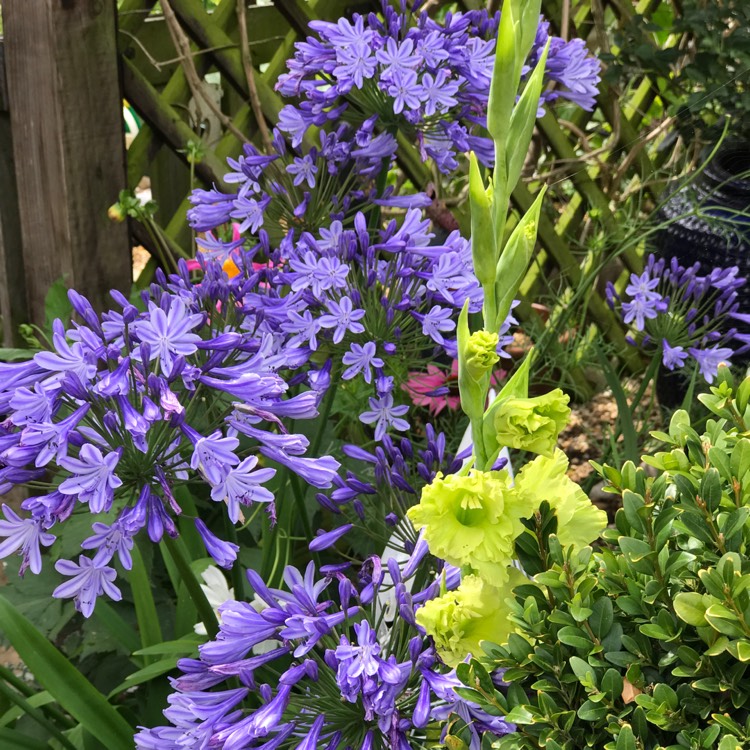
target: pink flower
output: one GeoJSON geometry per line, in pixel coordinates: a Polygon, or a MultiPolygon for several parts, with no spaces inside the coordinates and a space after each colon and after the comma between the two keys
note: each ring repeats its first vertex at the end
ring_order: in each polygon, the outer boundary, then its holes
{"type": "MultiPolygon", "coordinates": [[[[430,413],[435,417],[446,408],[455,411],[460,407],[460,398],[458,390],[458,361],[453,359],[449,373],[433,364],[427,365],[427,373],[409,372],[410,378],[402,387],[410,396],[414,405],[427,407],[430,413]]],[[[494,387],[506,377],[507,372],[500,370],[493,374],[491,382],[494,387]]]]}
{"type": "Polygon", "coordinates": [[[432,364],[428,365],[426,373],[410,372],[410,379],[402,387],[410,396],[415,405],[427,407],[432,416],[436,416],[447,407],[451,410],[459,409],[460,401],[457,384],[458,372],[458,360],[453,360],[449,373],[432,364]]]}

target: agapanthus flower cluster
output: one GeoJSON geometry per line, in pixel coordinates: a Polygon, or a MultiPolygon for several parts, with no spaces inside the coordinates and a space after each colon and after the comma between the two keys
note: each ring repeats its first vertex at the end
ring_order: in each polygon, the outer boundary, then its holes
{"type": "MultiPolygon", "coordinates": [[[[418,1],[410,11],[403,2],[400,12],[384,1],[382,14],[354,15],[336,22],[314,21],[309,25],[316,34],[295,45],[295,57],[288,61],[289,72],[279,78],[277,89],[285,96],[301,98],[301,104],[283,107],[278,127],[299,145],[311,126],[322,127],[333,121],[346,121],[355,127],[355,140],[361,146],[378,138],[389,138],[395,152],[395,133],[403,133],[410,141],[417,140],[424,161],[431,157],[443,173],[457,168],[457,155],[473,149],[487,165],[495,158],[491,141],[482,135],[488,101],[499,15],[490,17],[486,11],[447,14],[441,22],[420,11],[418,1]]],[[[593,108],[600,66],[579,40],[569,42],[552,37],[545,79],[558,85],[542,94],[541,103],[564,97],[587,109],[593,108]]],[[[541,20],[535,42],[523,71],[527,76],[547,42],[549,25],[541,20]]]]}
{"type": "Polygon", "coordinates": [[[434,236],[429,230],[429,222],[414,208],[399,221],[392,220],[382,231],[373,233],[368,227],[365,213],[356,214],[351,230],[336,221],[316,235],[304,232],[296,243],[288,236],[277,251],[283,260],[271,283],[283,285],[301,300],[299,309],[290,311],[282,325],[294,344],[332,359],[342,380],[361,379],[374,392],[359,419],[372,427],[376,440],[381,440],[388,431],[404,431],[409,427],[405,417],[408,405],[399,402],[405,396],[394,384],[394,377],[401,379],[407,363],[432,357],[432,353],[455,353],[455,319],[467,299],[473,312],[482,308],[482,291],[471,269],[470,244],[454,231],[439,245],[431,245],[434,236]]]}
{"type": "MultiPolygon", "coordinates": [[[[201,747],[231,750],[246,748],[313,750],[378,750],[420,747],[440,739],[432,725],[453,715],[467,731],[472,747],[478,750],[482,731],[501,736],[514,728],[501,718],[489,715],[456,693],[460,681],[440,661],[431,642],[415,622],[415,609],[438,592],[441,584],[435,579],[423,589],[412,571],[402,571],[392,558],[384,563],[377,556],[366,560],[355,582],[334,565],[323,578],[317,578],[312,562],[303,574],[289,566],[284,573],[285,590],[270,589],[256,573],[248,571],[249,582],[266,607],[259,610],[245,602],[229,601],[220,607],[221,625],[217,638],[199,647],[199,658],[179,661],[181,675],[171,681],[175,690],[164,713],[171,725],[143,730],[135,737],[138,750],[164,750],[201,747]],[[382,607],[382,593],[394,593],[396,609],[388,614],[382,607]],[[270,638],[279,646],[259,654],[253,649],[270,638]]],[[[458,570],[445,571],[443,587],[456,587],[458,570]]]]}
{"type": "MultiPolygon", "coordinates": [[[[0,494],[15,484],[26,483],[34,492],[21,506],[31,515],[22,518],[4,506],[5,520],[0,521],[0,555],[22,554],[21,571],[41,572],[40,546],[51,546],[58,530],[74,512],[91,514],[93,534],[83,542],[79,561],[57,560],[57,571],[72,578],[55,591],[54,596],[75,598],[76,607],[88,617],[100,593],[119,599],[113,559],[129,570],[134,537],[143,529],[153,543],[178,533],[176,519],[182,512],[177,498],[179,487],[204,486],[212,502],[224,504],[231,523],[241,521],[247,508],[261,502],[273,516],[273,493],[264,485],[277,473],[271,462],[299,474],[309,485],[329,488],[340,464],[331,457],[307,457],[308,438],[286,431],[284,420],[315,418],[326,375],[315,371],[300,378],[313,386],[291,391],[292,376],[309,359],[310,349],[293,342],[294,334],[285,330],[286,308],[295,301],[277,298],[278,317],[252,303],[258,293],[267,299],[271,293],[252,264],[252,253],[237,258],[240,272],[230,280],[217,262],[202,261],[205,274],[200,284],[192,284],[186,266],[168,280],[159,272],[156,283],[140,297],[140,309],[116,291],[112,294],[120,308],[98,316],[82,296],[70,291],[70,299],[81,320],[66,331],[60,321],[54,322],[53,350],[38,353],[28,362],[1,365],[0,412],[6,416],[0,427],[0,494]]],[[[194,522],[209,554],[222,566],[232,566],[238,547],[218,539],[198,517],[194,522]]]]}
{"type": "Polygon", "coordinates": [[[276,153],[262,154],[251,144],[245,144],[242,156],[227,159],[231,171],[225,175],[225,182],[236,187],[236,192],[224,192],[214,186],[211,190],[195,189],[189,198],[194,207],[187,212],[191,228],[208,236],[197,240],[204,254],[226,257],[241,244],[236,237],[222,241],[221,233],[213,234],[217,227],[234,223],[243,237],[265,231],[274,247],[290,232],[318,232],[336,220],[349,227],[356,212],[372,205],[408,208],[428,205],[431,201],[423,193],[394,196],[391,188],[376,189],[373,177],[392,161],[396,142],[390,135],[387,147],[383,148],[383,136],[375,136],[367,143],[354,141],[351,127],[341,124],[332,132],[319,132],[319,147],[308,147],[296,143],[290,149],[279,131],[274,129],[273,145],[276,153]]]}
{"type": "Polygon", "coordinates": [[[663,366],[670,370],[678,370],[694,362],[707,382],[711,383],[716,375],[720,364],[728,362],[733,355],[747,351],[750,346],[750,335],[736,331],[737,322],[748,323],[750,318],[738,312],[737,292],[747,281],[740,276],[738,267],[714,268],[703,276],[700,262],[688,267],[681,266],[677,258],[668,260],[650,255],[642,275],[632,274],[623,299],[610,282],[607,288],[607,298],[610,306],[621,314],[624,322],[635,330],[631,343],[659,352],[663,366]]]}

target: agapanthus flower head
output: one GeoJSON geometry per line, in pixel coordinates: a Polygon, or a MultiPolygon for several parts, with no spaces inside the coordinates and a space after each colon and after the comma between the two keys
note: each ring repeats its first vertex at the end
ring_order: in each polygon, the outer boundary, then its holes
{"type": "MultiPolygon", "coordinates": [[[[292,391],[287,381],[308,361],[310,350],[293,345],[293,334],[280,324],[298,304],[298,299],[270,288],[262,275],[253,265],[253,254],[240,251],[236,257],[238,273],[229,278],[218,259],[200,258],[203,279],[195,285],[185,264],[169,279],[158,271],[156,283],[143,293],[141,311],[119,294],[112,294],[121,307],[96,316],[81,296],[71,292],[71,299],[85,322],[65,330],[60,320],[54,323],[53,351],[37,353],[32,361],[10,366],[0,392],[8,417],[0,427],[0,478],[9,485],[34,480],[37,493],[22,503],[30,517],[22,518],[6,507],[0,524],[0,556],[22,554],[21,570],[41,571],[40,547],[53,544],[55,530],[74,513],[91,515],[93,533],[81,545],[92,557],[81,556],[78,563],[60,559],[55,567],[73,579],[57,587],[53,595],[75,597],[79,611],[89,617],[98,595],[117,596],[115,561],[130,569],[134,537],[143,530],[153,542],[178,534],[176,519],[182,512],[175,491],[187,481],[206,486],[204,503],[225,503],[231,522],[241,521],[244,509],[261,502],[273,514],[273,494],[265,485],[277,471],[259,462],[276,461],[321,488],[330,487],[339,465],[332,457],[307,457],[308,439],[285,430],[284,419],[306,420],[316,416],[319,394],[304,387],[292,391]],[[277,315],[260,315],[256,298],[274,304],[277,315]]],[[[207,551],[220,565],[230,566],[236,558],[237,546],[219,539],[199,517],[194,523],[207,551]]]]}
{"type": "MultiPolygon", "coordinates": [[[[283,95],[302,99],[300,106],[288,105],[282,110],[280,129],[291,137],[294,144],[300,143],[308,128],[343,119],[354,128],[356,142],[363,148],[374,148],[374,142],[386,136],[391,148],[383,154],[387,162],[392,157],[396,144],[394,135],[399,132],[418,142],[424,159],[432,158],[444,173],[456,168],[458,154],[473,150],[490,162],[493,157],[491,141],[480,134],[485,123],[499,15],[489,17],[486,11],[447,14],[441,22],[416,9],[399,11],[384,1],[382,14],[358,15],[334,22],[314,21],[310,25],[314,35],[295,45],[295,57],[288,61],[288,72],[280,77],[277,88],[283,95]]],[[[546,79],[558,85],[542,94],[542,103],[564,97],[587,109],[593,108],[599,80],[600,61],[589,55],[582,41],[566,42],[558,37],[551,37],[546,79]]],[[[549,24],[541,20],[535,42],[522,73],[527,76],[550,38],[549,24]]]]}
{"type": "Polygon", "coordinates": [[[415,602],[395,560],[372,558],[356,581],[338,573],[319,579],[311,563],[304,574],[291,567],[284,572],[285,589],[270,589],[255,572],[248,573],[251,584],[266,607],[259,609],[245,602],[229,601],[220,607],[221,625],[217,638],[199,647],[199,659],[184,659],[178,664],[183,674],[172,681],[175,690],[164,713],[171,726],[144,729],[135,737],[137,749],[175,750],[185,747],[217,747],[226,750],[255,747],[289,750],[328,748],[332,750],[411,747],[427,743],[430,723],[454,713],[474,719],[473,741],[479,742],[480,732],[490,727],[498,737],[512,728],[455,693],[459,683],[454,674],[437,657],[433,644],[414,621],[415,602]],[[384,588],[394,589],[400,609],[412,615],[394,619],[390,631],[379,634],[378,592],[384,588]],[[252,651],[259,643],[271,637],[279,646],[261,654],[252,651]],[[226,681],[237,680],[243,687],[230,688],[226,681]]]}
{"type": "Polygon", "coordinates": [[[633,328],[632,341],[648,350],[656,349],[665,368],[675,370],[694,364],[707,382],[711,383],[716,375],[719,364],[727,362],[734,355],[750,350],[750,335],[738,332],[737,325],[750,322],[746,316],[739,312],[738,293],[747,280],[739,276],[739,267],[714,268],[704,275],[699,262],[687,267],[681,265],[676,257],[668,260],[650,255],[642,275],[632,274],[622,298],[611,283],[607,288],[607,298],[610,306],[622,313],[623,321],[633,328]]]}

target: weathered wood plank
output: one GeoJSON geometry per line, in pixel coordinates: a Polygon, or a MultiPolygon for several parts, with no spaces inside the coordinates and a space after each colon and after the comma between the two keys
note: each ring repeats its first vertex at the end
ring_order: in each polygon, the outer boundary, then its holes
{"type": "Polygon", "coordinates": [[[13,150],[10,117],[8,109],[4,59],[4,43],[0,37],[0,315],[2,319],[2,345],[7,346],[21,345],[18,329],[20,324],[28,321],[24,277],[24,267],[18,210],[18,200],[13,157],[13,150]]]}
{"type": "Polygon", "coordinates": [[[16,0],[3,0],[8,90],[19,201],[21,230],[25,259],[25,277],[31,320],[40,323],[44,315],[44,299],[50,285],[61,277],[84,294],[100,309],[107,305],[109,288],[129,289],[131,260],[126,225],[110,222],[106,213],[125,183],[125,158],[116,46],[116,10],[114,0],[68,0],[64,2],[16,0]]]}

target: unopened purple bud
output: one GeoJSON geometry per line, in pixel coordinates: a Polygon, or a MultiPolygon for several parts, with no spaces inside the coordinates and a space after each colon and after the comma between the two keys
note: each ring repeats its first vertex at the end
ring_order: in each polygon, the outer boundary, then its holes
{"type": "Polygon", "coordinates": [[[67,371],[62,379],[62,390],[65,394],[82,401],[90,401],[92,397],[90,390],[83,384],[78,376],[71,371],[67,371]]]}
{"type": "Polygon", "coordinates": [[[337,659],[333,650],[327,650],[324,656],[324,660],[327,666],[333,671],[337,671],[338,667],[338,663],[337,659]]]}
{"type": "Polygon", "coordinates": [[[371,463],[375,463],[377,458],[358,446],[351,444],[343,444],[342,451],[347,457],[371,463]]]}
{"type": "Polygon", "coordinates": [[[424,532],[421,531],[412,552],[409,560],[403,570],[402,574],[404,579],[407,579],[413,576],[422,561],[429,552],[429,547],[424,537],[424,532]]]}
{"type": "Polygon", "coordinates": [[[320,505],[324,508],[336,514],[341,514],[341,509],[328,497],[322,493],[316,493],[315,498],[320,505]]]}
{"type": "Polygon", "coordinates": [[[431,711],[431,691],[427,680],[423,679],[421,683],[419,694],[412,716],[412,722],[416,728],[424,728],[429,723],[431,711]]]}
{"type": "Polygon", "coordinates": [[[399,445],[402,455],[409,459],[413,458],[414,453],[412,445],[410,441],[406,438],[402,438],[399,445]]]}
{"type": "Polygon", "coordinates": [[[227,332],[212,339],[195,343],[198,349],[207,349],[218,351],[226,351],[235,349],[243,340],[243,336],[236,332],[227,332]]]}
{"type": "Polygon", "coordinates": [[[351,566],[351,562],[342,562],[344,563],[329,564],[320,566],[320,573],[326,575],[332,575],[348,570],[351,566]]]}
{"type": "Polygon", "coordinates": [[[312,659],[307,659],[302,663],[306,671],[306,675],[311,681],[317,682],[319,678],[319,674],[317,662],[312,659]]]}
{"type": "Polygon", "coordinates": [[[365,521],[365,510],[362,502],[358,498],[351,504],[357,514],[361,520],[365,521]]]}
{"type": "Polygon", "coordinates": [[[313,552],[317,552],[328,548],[332,546],[347,533],[353,528],[353,524],[346,524],[329,532],[325,532],[319,531],[315,539],[309,543],[309,549],[313,552]]]}
{"type": "Polygon", "coordinates": [[[207,551],[218,565],[227,569],[231,568],[237,558],[237,554],[239,549],[238,545],[227,542],[221,540],[212,533],[201,519],[195,518],[194,523],[207,551]]]}
{"type": "Polygon", "coordinates": [[[174,360],[169,374],[167,380],[169,383],[174,382],[174,380],[182,374],[185,369],[186,365],[186,359],[182,356],[178,356],[174,360]]]}
{"type": "Polygon", "coordinates": [[[382,347],[386,354],[391,355],[395,354],[397,351],[397,347],[395,343],[389,342],[385,342],[382,347]]]}
{"type": "Polygon", "coordinates": [[[417,623],[415,619],[413,606],[409,606],[408,604],[401,604],[399,607],[399,612],[402,619],[408,624],[417,629],[417,623]]]}
{"type": "Polygon", "coordinates": [[[352,584],[349,579],[342,575],[342,576],[339,582],[339,599],[341,608],[345,610],[349,607],[351,598],[354,592],[352,584]]]}
{"type": "Polygon", "coordinates": [[[394,558],[388,558],[387,563],[388,570],[392,580],[394,584],[401,582],[401,572],[399,568],[398,563],[394,558]]]}
{"type": "Polygon", "coordinates": [[[113,410],[108,410],[105,414],[103,418],[103,423],[110,433],[114,434],[118,434],[120,431],[120,421],[118,416],[113,410]]]}
{"type": "Polygon", "coordinates": [[[94,331],[100,335],[102,334],[102,330],[99,318],[88,300],[71,288],[68,292],[68,298],[73,308],[81,317],[94,331]]]}
{"type": "Polygon", "coordinates": [[[386,524],[390,527],[394,527],[398,525],[399,521],[399,517],[395,513],[391,512],[385,516],[385,520],[386,524]]]}
{"type": "Polygon", "coordinates": [[[393,471],[391,474],[391,480],[394,485],[400,489],[411,494],[416,494],[415,489],[397,472],[393,471]]]}

